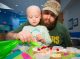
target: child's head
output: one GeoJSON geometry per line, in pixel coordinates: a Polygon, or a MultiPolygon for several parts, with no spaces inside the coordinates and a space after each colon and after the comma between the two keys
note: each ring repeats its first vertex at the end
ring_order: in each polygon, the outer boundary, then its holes
{"type": "Polygon", "coordinates": [[[41,17],[41,11],[39,7],[38,6],[32,5],[33,6],[29,6],[26,10],[27,17],[30,24],[34,26],[38,25],[40,21],[41,17]]]}

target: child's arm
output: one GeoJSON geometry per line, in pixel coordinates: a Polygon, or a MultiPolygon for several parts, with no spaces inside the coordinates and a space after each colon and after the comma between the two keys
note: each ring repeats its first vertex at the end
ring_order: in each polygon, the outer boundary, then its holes
{"type": "Polygon", "coordinates": [[[40,42],[44,43],[48,45],[52,42],[47,29],[45,26],[41,26],[42,31],[41,29],[42,33],[43,34],[38,34],[37,37],[38,41],[42,41],[40,42]]]}
{"type": "Polygon", "coordinates": [[[43,31],[42,35],[46,42],[46,44],[49,44],[47,45],[51,44],[52,41],[50,37],[48,29],[44,26],[43,27],[43,31]]]}
{"type": "Polygon", "coordinates": [[[32,36],[32,35],[29,30],[30,30],[30,27],[28,26],[24,26],[21,32],[18,33],[17,37],[19,37],[18,40],[19,38],[22,42],[26,42],[35,41],[32,36]]]}

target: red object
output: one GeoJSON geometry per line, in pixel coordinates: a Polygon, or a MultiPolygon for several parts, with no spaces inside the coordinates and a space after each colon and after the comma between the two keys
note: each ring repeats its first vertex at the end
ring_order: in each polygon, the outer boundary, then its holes
{"type": "Polygon", "coordinates": [[[43,49],[47,48],[47,46],[42,46],[41,49],[43,49]]]}
{"type": "Polygon", "coordinates": [[[50,50],[52,50],[52,47],[50,47],[50,50]]]}
{"type": "Polygon", "coordinates": [[[55,50],[59,51],[59,48],[58,48],[55,50]]]}
{"type": "Polygon", "coordinates": [[[42,49],[39,48],[36,50],[40,51],[42,49]]]}
{"type": "Polygon", "coordinates": [[[69,53],[64,53],[64,56],[67,56],[68,54],[69,53]]]}

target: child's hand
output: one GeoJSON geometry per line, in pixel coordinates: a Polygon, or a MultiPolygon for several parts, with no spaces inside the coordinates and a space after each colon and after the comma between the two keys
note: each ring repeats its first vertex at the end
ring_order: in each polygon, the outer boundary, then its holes
{"type": "Polygon", "coordinates": [[[37,34],[36,37],[37,40],[41,40],[42,38],[43,37],[39,34],[37,34]]]}
{"type": "Polygon", "coordinates": [[[38,41],[34,38],[33,37],[31,41],[36,42],[38,41]]]}
{"type": "Polygon", "coordinates": [[[36,37],[37,41],[43,42],[41,43],[45,43],[45,41],[39,33],[37,36],[36,34],[37,39],[36,37]]]}

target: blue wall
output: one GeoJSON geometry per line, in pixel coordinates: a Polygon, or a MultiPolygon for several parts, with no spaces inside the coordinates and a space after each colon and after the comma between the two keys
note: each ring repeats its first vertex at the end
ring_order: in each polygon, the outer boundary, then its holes
{"type": "Polygon", "coordinates": [[[23,21],[21,22],[25,22],[26,21],[26,17],[25,19],[23,18],[21,19],[22,16],[17,14],[13,12],[11,11],[13,10],[1,9],[0,10],[0,32],[6,32],[16,29],[20,24],[22,19],[23,21]]]}

